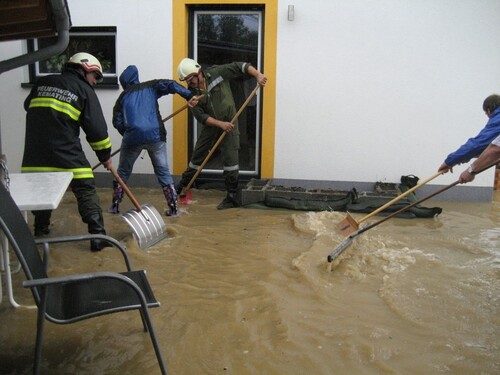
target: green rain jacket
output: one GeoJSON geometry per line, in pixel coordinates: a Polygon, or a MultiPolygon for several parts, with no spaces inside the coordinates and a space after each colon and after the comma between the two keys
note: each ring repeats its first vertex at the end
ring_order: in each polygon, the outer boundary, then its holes
{"type": "MultiPolygon", "coordinates": [[[[221,121],[231,121],[236,113],[235,103],[230,86],[230,81],[234,79],[247,79],[252,77],[248,75],[248,69],[252,64],[244,62],[234,62],[229,64],[217,65],[202,70],[205,77],[206,83],[207,94],[191,111],[199,122],[204,125],[209,116],[221,121]]],[[[202,94],[195,89],[197,95],[202,94]]]]}

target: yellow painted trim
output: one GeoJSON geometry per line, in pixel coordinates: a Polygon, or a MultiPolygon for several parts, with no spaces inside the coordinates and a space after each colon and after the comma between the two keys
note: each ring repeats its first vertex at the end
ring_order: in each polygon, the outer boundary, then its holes
{"type": "MultiPolygon", "coordinates": [[[[276,63],[277,41],[277,10],[278,0],[216,0],[172,0],[173,25],[172,29],[173,53],[173,76],[178,81],[177,70],[177,65],[184,57],[188,57],[188,7],[192,5],[231,4],[255,4],[264,5],[265,11],[264,28],[265,32],[263,45],[264,67],[263,73],[267,75],[268,81],[263,91],[262,122],[261,173],[261,178],[272,178],[274,174],[275,132],[276,90],[276,63]]],[[[188,111],[184,111],[173,119],[173,173],[178,176],[184,171],[188,163],[187,157],[188,153],[188,131],[187,127],[188,111]]],[[[183,106],[186,102],[178,95],[173,95],[174,110],[183,106]]]]}

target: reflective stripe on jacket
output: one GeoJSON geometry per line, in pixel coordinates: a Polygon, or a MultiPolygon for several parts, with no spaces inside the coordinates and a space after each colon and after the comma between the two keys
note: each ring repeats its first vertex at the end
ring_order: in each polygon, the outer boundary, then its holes
{"type": "Polygon", "coordinates": [[[67,69],[61,74],[52,75],[40,78],[26,99],[24,105],[27,112],[25,144],[22,166],[22,172],[31,172],[66,171],[73,172],[75,178],[93,178],[92,170],[82,148],[80,137],[80,128],[85,133],[87,141],[101,162],[109,159],[111,152],[111,142],[108,134],[107,127],[100,103],[94,90],[80,73],[72,69],[67,69]]]}

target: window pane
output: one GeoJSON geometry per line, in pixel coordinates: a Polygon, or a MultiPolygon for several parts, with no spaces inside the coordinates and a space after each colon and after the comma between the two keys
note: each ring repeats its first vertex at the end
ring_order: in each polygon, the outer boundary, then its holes
{"type": "MultiPolygon", "coordinates": [[[[115,35],[94,35],[90,34],[86,35],[79,34],[77,35],[70,35],[70,40],[67,49],[61,54],[39,62],[39,69],[38,73],[44,74],[49,73],[56,73],[61,72],[64,65],[72,55],[78,52],[87,52],[93,55],[100,61],[104,73],[111,74],[116,74],[115,39],[115,35]]],[[[38,40],[38,49],[44,48],[54,44],[57,38],[44,38],[38,40]]]]}
{"type": "MultiPolygon", "coordinates": [[[[253,11],[231,11],[227,12],[197,11],[195,15],[195,59],[204,67],[229,63],[235,61],[250,62],[254,66],[259,68],[260,52],[259,34],[261,23],[261,13],[253,11]]],[[[238,118],[240,137],[240,174],[257,175],[260,129],[260,122],[258,114],[258,101],[254,98],[238,118]]],[[[231,87],[237,110],[256,86],[256,79],[242,81],[231,81],[231,87]]],[[[205,170],[212,173],[216,172],[221,173],[222,165],[220,154],[217,150],[207,164],[205,170]]],[[[195,143],[202,126],[195,121],[196,127],[193,136],[193,144],[195,143]]]]}

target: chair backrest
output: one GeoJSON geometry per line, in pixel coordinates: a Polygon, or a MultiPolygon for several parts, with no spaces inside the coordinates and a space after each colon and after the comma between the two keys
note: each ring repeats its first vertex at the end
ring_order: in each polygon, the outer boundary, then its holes
{"type": "MultiPolygon", "coordinates": [[[[0,228],[5,234],[11,247],[14,251],[20,262],[27,279],[29,280],[48,277],[47,275],[43,261],[32,234],[22,214],[10,194],[0,182],[0,228]]],[[[38,293],[32,290],[37,304],[39,301],[38,293]]]]}

